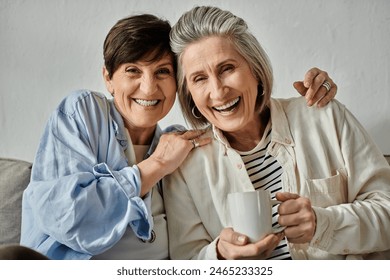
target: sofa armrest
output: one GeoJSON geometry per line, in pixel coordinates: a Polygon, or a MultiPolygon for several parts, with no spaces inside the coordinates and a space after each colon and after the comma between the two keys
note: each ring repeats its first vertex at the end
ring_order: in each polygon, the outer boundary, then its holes
{"type": "Polygon", "coordinates": [[[22,202],[22,197],[24,189],[26,188],[30,180],[32,163],[20,160],[3,158],[0,158],[0,233],[0,245],[5,244],[20,243],[21,216],[22,202]]]}

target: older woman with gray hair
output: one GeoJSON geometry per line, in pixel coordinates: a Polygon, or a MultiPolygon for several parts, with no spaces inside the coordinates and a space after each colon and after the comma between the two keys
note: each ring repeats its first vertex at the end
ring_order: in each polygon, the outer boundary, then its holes
{"type": "MultiPolygon", "coordinates": [[[[229,259],[252,258],[290,259],[343,259],[388,258],[390,250],[390,168],[379,149],[354,116],[336,100],[322,109],[314,110],[307,106],[304,98],[278,99],[271,98],[273,79],[271,64],[260,44],[250,32],[245,21],[229,12],[215,7],[195,7],[181,17],[171,32],[171,45],[178,58],[178,89],[179,99],[186,118],[195,127],[210,128],[205,135],[213,138],[212,143],[194,150],[177,170],[165,178],[164,200],[167,214],[171,257],[175,259],[229,259]],[[259,241],[250,243],[248,237],[232,230],[227,201],[227,195],[232,192],[254,191],[258,189],[268,190],[282,204],[273,208],[275,221],[285,228],[283,233],[270,234],[259,241]]],[[[326,92],[330,82],[323,80],[323,87],[326,92]]]]}

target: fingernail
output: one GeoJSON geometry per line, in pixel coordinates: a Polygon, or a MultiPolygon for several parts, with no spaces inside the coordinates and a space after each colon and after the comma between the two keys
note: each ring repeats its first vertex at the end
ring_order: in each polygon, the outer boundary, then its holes
{"type": "Polygon", "coordinates": [[[240,243],[244,243],[245,241],[245,236],[240,235],[238,238],[238,240],[240,243]]]}

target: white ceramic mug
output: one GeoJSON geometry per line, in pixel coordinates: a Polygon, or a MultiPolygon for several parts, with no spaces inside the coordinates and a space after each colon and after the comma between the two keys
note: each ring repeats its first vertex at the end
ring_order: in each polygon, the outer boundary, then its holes
{"type": "Polygon", "coordinates": [[[281,202],[271,198],[269,191],[263,190],[256,190],[256,191],[228,193],[228,205],[232,224],[234,231],[244,234],[249,237],[250,242],[255,242],[260,240],[268,234],[282,231],[285,227],[278,226],[272,229],[272,206],[281,203],[281,202]]]}

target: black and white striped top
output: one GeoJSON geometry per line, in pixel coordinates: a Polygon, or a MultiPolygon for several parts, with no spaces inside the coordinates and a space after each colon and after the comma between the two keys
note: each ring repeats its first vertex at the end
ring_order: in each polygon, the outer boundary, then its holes
{"type": "MultiPolygon", "coordinates": [[[[269,124],[264,132],[265,138],[264,136],[257,146],[253,150],[246,152],[239,152],[242,158],[251,181],[255,189],[263,189],[268,190],[271,194],[271,198],[275,198],[275,193],[282,190],[281,181],[281,175],[283,171],[281,166],[274,157],[273,157],[267,152],[267,148],[271,140],[271,125],[269,124]]],[[[272,253],[271,257],[268,259],[291,259],[287,244],[285,239],[282,240],[272,253]]],[[[273,215],[272,220],[274,227],[277,223],[278,217],[278,213],[277,211],[278,205],[274,205],[272,211],[273,215]]]]}

